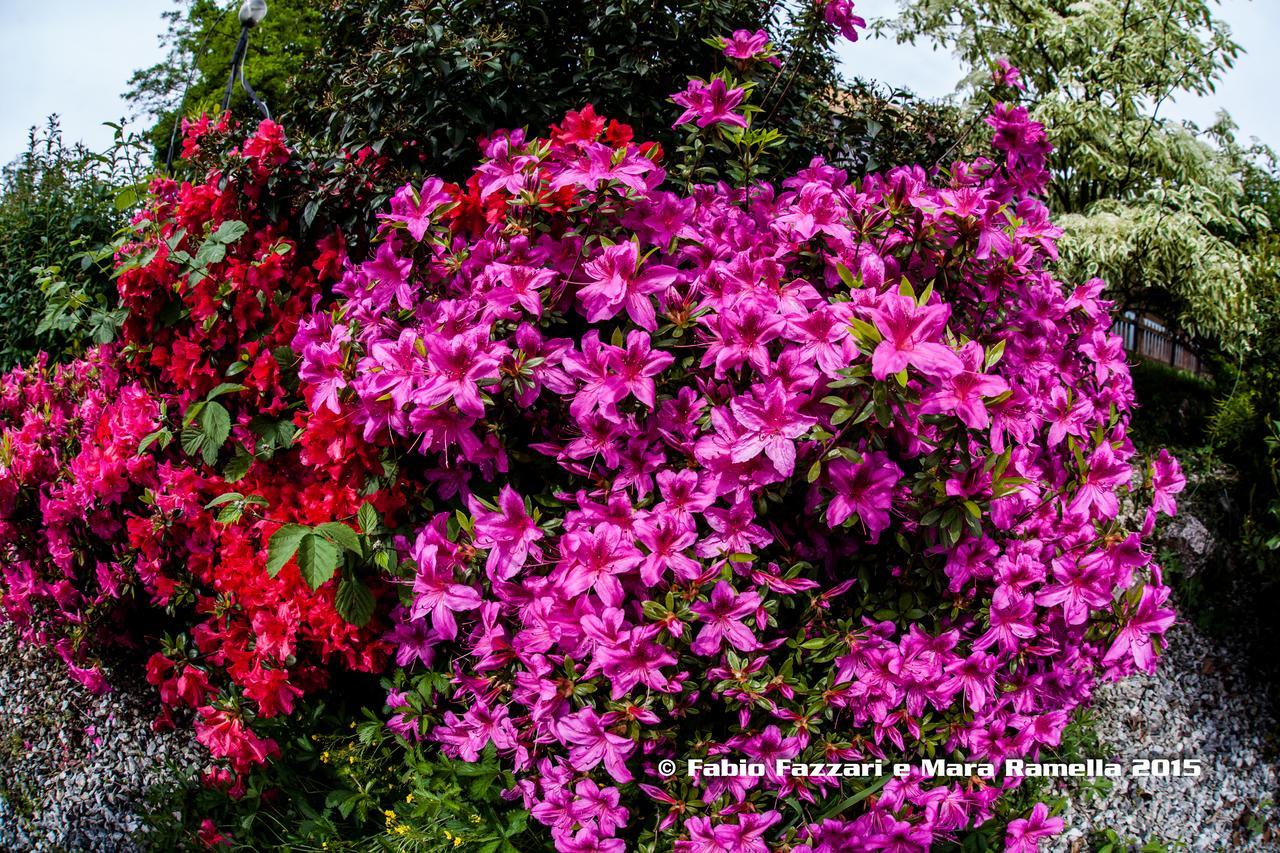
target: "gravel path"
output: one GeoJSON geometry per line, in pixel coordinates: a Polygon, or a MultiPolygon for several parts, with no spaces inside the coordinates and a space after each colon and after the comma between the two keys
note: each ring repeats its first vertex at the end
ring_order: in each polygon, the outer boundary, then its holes
{"type": "MultiPolygon", "coordinates": [[[[1280,851],[1280,762],[1277,758],[1277,724],[1265,701],[1231,662],[1241,658],[1182,622],[1170,634],[1170,647],[1156,677],[1139,676],[1099,690],[1094,705],[1095,728],[1109,758],[1127,765],[1132,758],[1200,757],[1206,770],[1200,778],[1117,779],[1111,792],[1097,799],[1078,789],[1063,790],[1073,800],[1065,813],[1068,828],[1052,849],[1074,853],[1093,849],[1096,831],[1114,829],[1122,840],[1180,842],[1193,851],[1280,851]]],[[[94,697],[66,676],[60,661],[40,650],[20,647],[10,627],[0,623],[0,850],[136,851],[133,835],[139,827],[138,807],[150,786],[172,778],[172,767],[198,767],[203,751],[187,732],[152,733],[154,693],[145,685],[121,683],[118,691],[94,697]]]]}
{"type": "Polygon", "coordinates": [[[1097,734],[1112,759],[1127,767],[1132,758],[1199,757],[1205,769],[1201,778],[1118,778],[1110,793],[1092,801],[1077,790],[1065,815],[1068,829],[1055,845],[1057,851],[1091,851],[1090,833],[1113,828],[1122,840],[1143,843],[1157,839],[1174,849],[1204,851],[1280,851],[1280,761],[1277,757],[1277,723],[1262,693],[1251,687],[1248,675],[1230,662],[1243,659],[1184,622],[1171,629],[1169,647],[1156,676],[1138,676],[1103,688],[1096,693],[1094,711],[1097,734]]]}
{"type": "Polygon", "coordinates": [[[119,676],[120,689],[96,697],[68,677],[60,660],[44,650],[20,646],[10,625],[0,623],[0,851],[132,851],[138,849],[132,838],[141,823],[137,810],[150,787],[172,777],[172,766],[191,767],[199,764],[202,750],[187,731],[154,733],[149,726],[155,712],[154,691],[146,684],[132,686],[119,676]]]}

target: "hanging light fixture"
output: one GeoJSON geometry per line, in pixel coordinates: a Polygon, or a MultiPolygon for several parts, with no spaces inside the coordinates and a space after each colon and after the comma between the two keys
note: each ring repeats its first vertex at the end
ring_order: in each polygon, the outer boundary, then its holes
{"type": "MultiPolygon", "coordinates": [[[[235,80],[239,78],[244,89],[266,118],[270,118],[269,110],[257,96],[243,76],[243,64],[248,44],[249,30],[258,25],[265,19],[268,11],[266,0],[244,0],[239,11],[239,19],[242,25],[242,31],[232,59],[231,72],[223,102],[223,113],[228,109],[235,80]]],[[[165,163],[165,172],[172,172],[178,130],[183,118],[183,113],[198,61],[202,57],[211,37],[231,10],[225,8],[202,39],[189,70],[171,133],[165,163]]]]}
{"type": "Polygon", "coordinates": [[[247,52],[250,31],[266,17],[268,9],[266,0],[244,0],[239,12],[239,19],[242,25],[242,31],[233,55],[230,74],[224,96],[222,107],[224,113],[229,109],[232,92],[237,79],[254,104],[259,108],[265,118],[270,119],[269,109],[257,96],[253,89],[244,77],[243,68],[247,52]]]}
{"type": "Polygon", "coordinates": [[[245,0],[239,12],[239,19],[243,26],[248,27],[254,27],[261,23],[266,16],[268,10],[267,3],[263,0],[245,0]]]}

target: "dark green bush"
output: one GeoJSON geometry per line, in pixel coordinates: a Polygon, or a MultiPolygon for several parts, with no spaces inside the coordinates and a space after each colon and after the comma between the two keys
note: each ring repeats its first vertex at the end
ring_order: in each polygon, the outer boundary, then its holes
{"type": "Polygon", "coordinates": [[[99,327],[110,307],[111,282],[101,263],[100,249],[125,222],[129,197],[120,197],[120,189],[137,181],[142,167],[119,129],[116,147],[106,154],[96,154],[79,145],[65,145],[55,116],[42,130],[32,130],[27,151],[0,173],[0,320],[0,369],[28,360],[42,349],[56,356],[82,348],[90,333],[81,324],[99,327]],[[57,309],[50,323],[43,323],[52,298],[57,309]]]}
{"type": "Polygon", "coordinates": [[[1212,381],[1163,364],[1137,358],[1131,369],[1134,391],[1139,405],[1133,416],[1134,439],[1150,447],[1169,446],[1187,448],[1200,446],[1205,442],[1215,397],[1215,386],[1212,381]]]}

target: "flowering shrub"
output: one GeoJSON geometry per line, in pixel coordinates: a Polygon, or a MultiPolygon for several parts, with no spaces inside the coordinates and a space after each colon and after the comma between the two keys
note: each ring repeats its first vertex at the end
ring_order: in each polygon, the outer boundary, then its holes
{"type": "MultiPolygon", "coordinates": [[[[300,240],[313,182],[270,121],[225,157],[231,129],[204,121],[189,130],[184,155],[210,167],[199,183],[158,182],[117,265],[124,338],[68,366],[14,371],[0,384],[0,500],[5,610],[32,639],[52,644],[87,685],[106,687],[92,659],[96,645],[123,626],[150,654],[147,670],[172,724],[181,708],[217,761],[205,781],[238,797],[259,767],[287,749],[312,755],[308,740],[268,734],[339,672],[388,673],[385,721],[415,759],[439,750],[452,781],[459,766],[513,773],[510,791],[562,851],[924,850],[1001,815],[1009,850],[1032,850],[1062,825],[1041,803],[1022,817],[1000,812],[1018,779],[905,777],[864,782],[775,772],[777,758],[798,763],[953,756],[991,764],[1056,748],[1071,714],[1100,681],[1151,668],[1172,616],[1158,566],[1120,519],[1121,501],[1139,493],[1152,512],[1172,513],[1183,477],[1166,454],[1144,471],[1127,434],[1132,388],[1099,281],[1069,288],[1052,277],[1057,231],[1040,201],[1049,144],[1023,108],[999,105],[989,118],[995,155],[940,170],[902,166],[855,182],[820,158],[776,185],[758,180],[757,163],[779,136],[758,126],[752,74],[775,56],[766,33],[742,31],[716,42],[735,67],[672,96],[688,140],[675,159],[589,107],[571,112],[544,138],[503,130],[486,139],[483,160],[461,187],[432,176],[399,189],[380,216],[380,239],[358,262],[338,234],[300,240]],[[662,775],[662,760],[760,760],[770,771],[662,775]],[[732,158],[727,180],[709,181],[700,154],[711,147],[732,158]]],[[[367,814],[374,781],[325,799],[325,808],[367,814]]],[[[363,153],[342,174],[357,201],[372,190],[363,153]]],[[[857,34],[851,4],[822,3],[825,23],[857,34]]],[[[421,816],[462,815],[457,803],[431,800],[412,782],[421,816]]],[[[525,831],[523,816],[496,829],[494,850],[525,831]]],[[[219,826],[206,820],[199,837],[220,844],[219,826]]]]}
{"type": "MultiPolygon", "coordinates": [[[[328,665],[376,672],[386,659],[376,622],[362,628],[338,615],[333,584],[323,588],[291,565],[273,577],[263,571],[269,537],[282,525],[338,523],[337,542],[356,537],[345,523],[367,501],[387,511],[399,502],[388,493],[362,497],[356,484],[372,459],[355,448],[336,462],[327,455],[343,438],[317,427],[294,449],[296,394],[288,346],[309,299],[336,269],[342,242],[333,236],[314,248],[297,244],[291,218],[277,210],[269,185],[286,179],[287,150],[279,127],[269,122],[199,183],[155,182],[150,206],[134,221],[138,236],[118,254],[118,290],[128,314],[120,342],[63,367],[43,362],[7,374],[0,385],[0,540],[3,544],[3,608],[31,640],[51,643],[81,681],[95,690],[108,687],[93,659],[101,643],[117,635],[154,650],[146,669],[165,706],[159,724],[172,724],[171,709],[192,708],[198,739],[239,774],[278,750],[276,742],[255,736],[245,721],[290,713],[299,695],[325,686],[328,665]]],[[[231,131],[202,122],[187,136],[186,155],[199,158],[205,146],[219,159],[231,131]]],[[[327,539],[314,550],[335,551],[327,539]]]]}
{"type": "MultiPolygon", "coordinates": [[[[1117,517],[1134,481],[1135,451],[1125,432],[1133,393],[1099,280],[1069,289],[1050,275],[1058,233],[1040,200],[1048,143],[1023,108],[998,107],[989,119],[998,159],[955,164],[937,177],[904,166],[855,184],[820,160],[776,186],[697,185],[686,195],[665,187],[662,155],[589,111],[573,113],[546,139],[516,131],[495,135],[465,192],[431,178],[398,191],[385,218],[385,239],[366,262],[347,265],[334,303],[304,320],[295,341],[313,419],[350,422],[426,494],[427,523],[398,543],[404,560],[390,726],[469,762],[493,752],[517,773],[516,794],[564,851],[620,850],[656,843],[683,851],[894,849],[921,850],[989,819],[1013,780],[898,778],[851,790],[832,777],[659,774],[660,759],[837,761],[953,755],[991,764],[1057,746],[1070,716],[1099,680],[1153,667],[1160,637],[1172,621],[1158,567],[1117,517]]],[[[685,121],[732,142],[751,132],[745,88],[723,74],[674,96],[685,121]]],[[[1062,826],[1041,806],[1008,826],[1008,849],[1029,850],[1062,826]]],[[[1149,483],[1157,510],[1170,511],[1182,479],[1164,456],[1149,483]]]]}

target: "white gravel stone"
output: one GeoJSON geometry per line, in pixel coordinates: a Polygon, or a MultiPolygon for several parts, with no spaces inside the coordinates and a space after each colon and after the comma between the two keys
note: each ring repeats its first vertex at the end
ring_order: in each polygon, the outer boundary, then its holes
{"type": "Polygon", "coordinates": [[[1094,714],[1098,736],[1109,753],[1104,757],[1128,767],[1133,758],[1200,758],[1205,772],[1198,778],[1118,778],[1110,793],[1100,798],[1087,797],[1078,789],[1065,788],[1072,802],[1064,814],[1068,830],[1053,845],[1054,851],[1089,851],[1089,834],[1109,828],[1136,845],[1158,840],[1174,849],[1206,851],[1280,851],[1280,760],[1277,756],[1277,725],[1263,691],[1234,663],[1244,657],[1202,635],[1193,625],[1181,621],[1170,632],[1168,649],[1155,676],[1140,675],[1100,689],[1095,695],[1094,714]]]}
{"type": "Polygon", "coordinates": [[[138,851],[135,835],[142,825],[141,808],[151,786],[175,778],[175,768],[197,768],[205,754],[188,729],[156,734],[150,725],[158,706],[154,689],[138,680],[138,673],[119,673],[110,679],[118,689],[96,696],[69,678],[61,661],[48,650],[20,645],[11,625],[0,621],[0,851],[138,851]]]}

